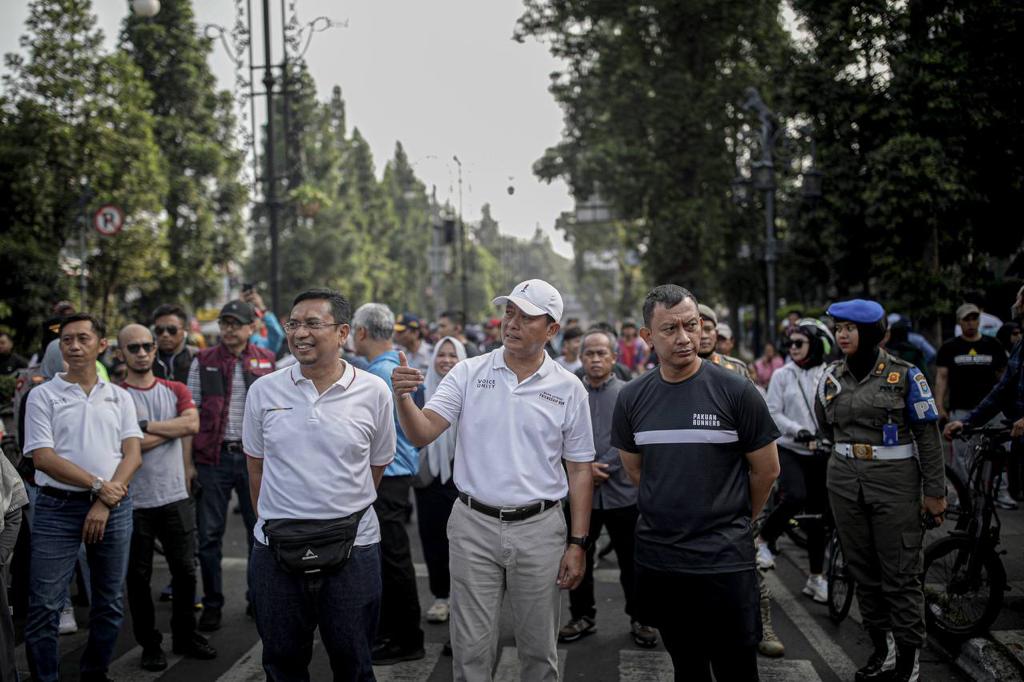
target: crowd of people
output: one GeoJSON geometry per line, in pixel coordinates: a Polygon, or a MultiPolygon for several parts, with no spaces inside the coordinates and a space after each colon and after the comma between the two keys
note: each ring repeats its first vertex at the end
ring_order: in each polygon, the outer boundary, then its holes
{"type": "MultiPolygon", "coordinates": [[[[795,513],[808,512],[808,575],[803,594],[824,603],[824,524],[835,523],[855,581],[864,625],[875,649],[856,680],[916,680],[924,627],[920,572],[923,523],[941,524],[946,504],[940,424],[950,440],[963,428],[1008,418],[1018,439],[1024,434],[1024,379],[1019,321],[1004,325],[969,302],[955,310],[956,333],[937,350],[876,302],[856,299],[832,304],[821,319],[792,313],[780,338],[751,363],[739,358],[735,336],[716,311],[676,284],[654,287],[642,303],[642,321],[584,326],[565,314],[561,293],[544,280],[530,279],[492,300],[500,315],[471,330],[461,310],[444,311],[433,323],[373,301],[354,309],[341,293],[324,288],[303,291],[280,322],[251,287],[219,310],[217,340],[189,338],[190,318],[179,304],[160,305],[148,319],[108,333],[103,321],[62,301],[54,309],[38,353],[29,361],[14,353],[11,336],[0,332],[0,370],[25,374],[15,398],[21,456],[0,457],[0,564],[13,561],[26,598],[24,640],[33,680],[58,680],[60,635],[77,629],[69,594],[83,573],[91,633],[79,664],[82,681],[105,680],[128,603],[142,671],[159,672],[168,666],[153,595],[173,597],[170,650],[191,659],[212,660],[225,606],[223,546],[233,493],[249,545],[245,604],[263,642],[263,667],[269,680],[307,680],[316,628],[337,680],[372,680],[373,668],[424,657],[424,623],[448,623],[455,680],[491,679],[502,603],[510,604],[523,681],[558,679],[557,644],[575,642],[597,630],[594,572],[597,540],[606,531],[616,555],[631,639],[639,647],[665,646],[680,680],[757,680],[757,655],[780,656],[786,649],[774,631],[763,572],[774,568],[774,544],[795,513]],[[433,603],[422,613],[407,527],[414,510],[433,603]],[[152,585],[157,545],[169,565],[170,585],[152,585]],[[570,619],[560,623],[561,592],[568,591],[570,619]]],[[[17,679],[6,578],[0,571],[0,679],[17,679]]],[[[1012,464],[999,504],[1014,507],[1022,496],[1019,456],[1012,464]]],[[[950,461],[963,472],[969,450],[957,440],[950,461]]],[[[1024,287],[1012,313],[1024,318],[1024,287]]]]}

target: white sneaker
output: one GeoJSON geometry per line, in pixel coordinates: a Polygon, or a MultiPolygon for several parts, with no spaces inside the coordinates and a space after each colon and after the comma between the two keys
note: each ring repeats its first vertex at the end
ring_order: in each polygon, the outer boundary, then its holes
{"type": "Polygon", "coordinates": [[[809,576],[802,590],[803,594],[811,597],[815,602],[822,603],[827,603],[828,599],[828,594],[827,581],[820,574],[815,576],[809,576]]]}
{"type": "Polygon", "coordinates": [[[1000,490],[995,501],[996,506],[1001,509],[1008,510],[1014,510],[1018,509],[1019,505],[1009,494],[1006,490],[1000,490]]]}
{"type": "Polygon", "coordinates": [[[774,556],[766,543],[756,543],[756,563],[758,568],[762,570],[772,569],[775,567],[774,556]]]}
{"type": "Polygon", "coordinates": [[[62,635],[72,634],[78,631],[78,626],[76,621],[73,607],[69,606],[61,611],[59,626],[59,634],[62,635]]]}
{"type": "Polygon", "coordinates": [[[449,620],[450,610],[448,599],[436,599],[432,606],[427,610],[426,617],[427,622],[434,623],[442,623],[449,620]]]}

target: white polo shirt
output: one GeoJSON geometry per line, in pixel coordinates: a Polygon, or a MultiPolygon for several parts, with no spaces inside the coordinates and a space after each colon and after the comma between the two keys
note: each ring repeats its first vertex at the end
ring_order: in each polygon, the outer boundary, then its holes
{"type": "MultiPolygon", "coordinates": [[[[26,410],[24,452],[30,453],[37,449],[46,447],[54,449],[57,455],[70,461],[95,476],[110,480],[123,458],[122,441],[128,438],[142,439],[143,435],[139,427],[135,405],[131,397],[124,389],[101,379],[87,396],[79,384],[67,382],[61,373],[51,380],[33,389],[29,394],[26,410]]],[[[36,481],[39,485],[74,491],[86,490],[54,479],[41,470],[36,471],[36,481]]]]}
{"type": "Polygon", "coordinates": [[[541,500],[560,500],[568,495],[568,484],[561,461],[593,462],[595,452],[587,393],[582,382],[546,355],[538,371],[520,383],[505,361],[503,347],[489,353],[459,362],[445,377],[425,406],[451,423],[458,418],[458,434],[455,457],[454,480],[459,490],[491,506],[518,506],[541,500]]]}
{"type": "Polygon", "coordinates": [[[342,377],[321,395],[311,381],[302,376],[300,366],[292,365],[257,379],[250,387],[246,400],[242,432],[243,448],[247,455],[263,459],[263,474],[257,511],[259,519],[254,529],[255,538],[266,545],[263,524],[266,519],[331,519],[344,517],[368,507],[360,522],[355,545],[370,545],[380,541],[379,524],[372,506],[376,496],[370,465],[385,466],[392,461],[396,447],[392,394],[383,380],[346,362],[342,377]]]}

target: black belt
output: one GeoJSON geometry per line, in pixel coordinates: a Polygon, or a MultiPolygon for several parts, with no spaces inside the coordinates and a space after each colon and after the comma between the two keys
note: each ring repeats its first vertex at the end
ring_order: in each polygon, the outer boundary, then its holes
{"type": "Polygon", "coordinates": [[[222,450],[224,451],[236,453],[243,451],[242,441],[222,441],[222,450]]]}
{"type": "Polygon", "coordinates": [[[518,507],[493,507],[482,503],[472,498],[467,494],[459,491],[459,499],[466,504],[469,508],[502,521],[519,521],[524,520],[558,505],[560,501],[545,500],[518,507]]]}
{"type": "Polygon", "coordinates": [[[71,500],[90,501],[94,498],[91,491],[73,491],[61,489],[50,486],[39,486],[39,493],[62,500],[71,500]]]}

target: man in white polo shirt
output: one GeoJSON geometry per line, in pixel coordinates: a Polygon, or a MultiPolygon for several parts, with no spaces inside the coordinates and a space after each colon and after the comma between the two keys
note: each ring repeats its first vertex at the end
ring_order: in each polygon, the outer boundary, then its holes
{"type": "Polygon", "coordinates": [[[39,493],[33,512],[29,607],[24,639],[34,680],[49,682],[59,679],[58,623],[80,544],[85,541],[93,588],[89,621],[90,637],[80,663],[81,681],[108,680],[106,675],[123,619],[123,585],[127,567],[132,526],[132,506],[127,486],[141,463],[141,432],[132,398],[123,389],[97,377],[96,359],[106,349],[105,326],[90,314],[76,313],[64,319],[60,327],[60,346],[68,371],[37,387],[28,395],[24,451],[32,453],[39,493]]]}
{"type": "Polygon", "coordinates": [[[381,594],[380,529],[372,506],[383,471],[395,456],[396,440],[391,393],[383,380],[342,360],[340,354],[349,332],[350,305],[342,295],[327,289],[311,289],[297,296],[284,326],[289,349],[298,362],[255,381],[248,392],[242,431],[253,504],[258,513],[254,547],[249,564],[250,587],[258,631],[263,641],[263,665],[268,678],[278,681],[307,680],[314,630],[318,628],[336,680],[373,680],[371,649],[379,615],[381,594]]]}
{"type": "Polygon", "coordinates": [[[518,284],[509,295],[496,298],[493,304],[506,306],[501,326],[503,347],[457,364],[446,376],[422,412],[409,396],[423,380],[422,373],[403,362],[392,376],[401,426],[413,445],[423,447],[459,420],[454,476],[461,503],[454,506],[448,525],[451,577],[451,632],[455,680],[491,680],[502,600],[507,592],[512,608],[522,681],[557,680],[558,588],[574,589],[583,577],[593,487],[591,467],[595,452],[586,391],[578,379],[547,356],[543,346],[557,334],[563,310],[562,297],[552,285],[534,278],[518,284]],[[565,519],[558,503],[569,494],[573,530],[568,537],[565,519]]]}

